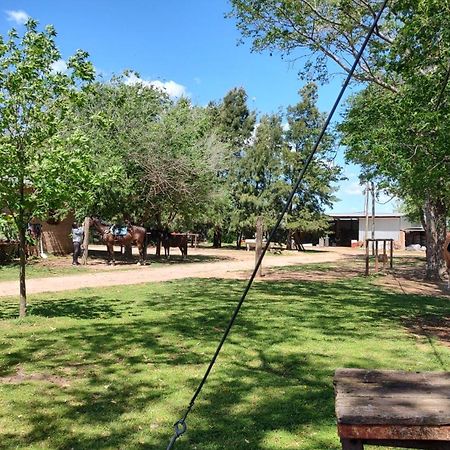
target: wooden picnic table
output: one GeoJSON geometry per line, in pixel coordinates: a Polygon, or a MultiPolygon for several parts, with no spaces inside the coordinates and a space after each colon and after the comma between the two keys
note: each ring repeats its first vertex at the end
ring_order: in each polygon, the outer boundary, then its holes
{"type": "Polygon", "coordinates": [[[416,372],[352,369],[337,369],[334,376],[335,400],[338,434],[341,440],[343,450],[364,450],[364,444],[408,448],[450,450],[450,372],[416,372]]]}

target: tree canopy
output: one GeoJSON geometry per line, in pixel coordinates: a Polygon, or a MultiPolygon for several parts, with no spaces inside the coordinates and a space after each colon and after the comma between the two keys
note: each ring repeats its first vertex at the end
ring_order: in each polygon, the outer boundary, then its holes
{"type": "Polygon", "coordinates": [[[19,233],[21,258],[20,289],[21,294],[20,315],[26,315],[25,262],[25,235],[27,223],[32,217],[44,217],[51,211],[65,211],[86,200],[91,192],[84,187],[89,184],[91,174],[90,169],[91,157],[85,136],[77,130],[68,134],[65,125],[71,113],[73,104],[82,101],[84,96],[83,86],[94,77],[93,66],[87,61],[87,53],[79,51],[67,61],[68,73],[54,71],[54,64],[61,58],[55,42],[56,33],[51,25],[39,32],[37,22],[31,19],[26,23],[24,35],[20,37],[16,30],[12,29],[7,40],[0,39],[0,200],[14,220],[19,233]]]}
{"type": "MultiPolygon", "coordinates": [[[[445,233],[445,219],[448,214],[448,183],[444,174],[449,170],[447,118],[450,70],[449,3],[438,0],[399,0],[389,3],[358,66],[354,79],[362,83],[363,90],[350,103],[346,117],[347,123],[341,129],[345,135],[344,143],[349,147],[348,158],[365,166],[365,170],[389,182],[392,189],[422,208],[427,239],[427,277],[436,279],[443,264],[441,246],[445,233]]],[[[348,72],[374,18],[383,2],[376,0],[326,0],[321,2],[281,0],[263,0],[257,3],[250,0],[231,0],[232,8],[230,15],[235,18],[244,38],[251,38],[254,51],[279,51],[283,56],[304,61],[299,73],[306,78],[326,81],[336,66],[343,72],[348,72]]]]}

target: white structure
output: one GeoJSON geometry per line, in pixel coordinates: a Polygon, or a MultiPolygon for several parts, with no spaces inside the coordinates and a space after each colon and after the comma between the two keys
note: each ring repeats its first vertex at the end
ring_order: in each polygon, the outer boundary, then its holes
{"type": "MultiPolygon", "coordinates": [[[[384,213],[375,215],[375,226],[374,239],[393,239],[397,248],[405,248],[405,245],[416,244],[420,244],[424,245],[424,231],[421,224],[412,222],[403,213],[384,213]]],[[[334,245],[343,246],[349,246],[358,242],[363,243],[366,238],[372,238],[372,218],[369,214],[368,228],[366,236],[366,218],[364,213],[352,213],[348,214],[336,213],[330,213],[329,215],[333,220],[330,240],[334,245]]]]}

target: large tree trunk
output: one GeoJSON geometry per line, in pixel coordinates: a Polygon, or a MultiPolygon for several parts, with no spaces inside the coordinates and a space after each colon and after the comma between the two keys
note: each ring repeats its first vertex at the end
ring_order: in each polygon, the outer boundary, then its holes
{"type": "Polygon", "coordinates": [[[156,244],[156,256],[160,257],[161,255],[161,237],[160,233],[161,233],[163,229],[161,221],[161,213],[159,210],[155,215],[156,221],[156,225],[158,233],[158,238],[156,244]]]}
{"type": "Polygon", "coordinates": [[[222,229],[219,227],[215,227],[214,231],[213,242],[213,247],[216,248],[220,248],[222,243],[222,229]]]}
{"type": "Polygon", "coordinates": [[[19,310],[19,317],[24,318],[27,312],[26,283],[26,225],[24,222],[23,214],[21,214],[19,218],[18,228],[19,230],[19,247],[20,263],[19,286],[20,297],[19,310]]]}
{"type": "Polygon", "coordinates": [[[293,240],[292,234],[292,230],[290,229],[288,229],[287,236],[286,249],[288,250],[292,250],[292,238],[293,240]]]}
{"type": "Polygon", "coordinates": [[[442,275],[445,271],[445,263],[443,255],[443,249],[446,233],[446,219],[447,207],[442,201],[428,198],[424,205],[426,243],[426,280],[440,280],[442,275]]]}
{"type": "Polygon", "coordinates": [[[238,231],[236,239],[236,245],[237,249],[240,249],[241,247],[242,239],[242,235],[243,235],[242,231],[238,231]]]}

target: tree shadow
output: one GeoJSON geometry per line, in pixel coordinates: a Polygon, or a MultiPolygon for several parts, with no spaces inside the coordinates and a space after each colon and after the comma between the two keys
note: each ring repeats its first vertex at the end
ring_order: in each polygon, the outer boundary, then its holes
{"type": "MultiPolygon", "coordinates": [[[[19,364],[29,370],[65,375],[71,382],[70,387],[63,389],[48,383],[39,383],[40,396],[17,398],[17,414],[25,415],[28,426],[26,432],[2,436],[9,447],[25,447],[42,443],[54,448],[136,448],[159,449],[166,447],[172,431],[170,426],[182,413],[199,382],[245,285],[240,280],[198,280],[133,287],[133,294],[126,296],[126,287],[106,291],[103,297],[82,290],[74,300],[66,295],[46,297],[32,305],[31,316],[59,317],[70,318],[49,333],[51,321],[32,327],[31,331],[18,330],[22,344],[1,340],[0,377],[13,373],[19,364]],[[151,432],[147,428],[153,423],[157,424],[151,432]]],[[[371,285],[363,277],[330,283],[298,282],[289,281],[256,283],[247,299],[218,361],[189,419],[189,433],[177,442],[176,448],[227,449],[300,448],[305,449],[340,448],[335,429],[332,377],[337,361],[349,367],[383,368],[383,357],[359,347],[385,337],[388,330],[401,328],[405,320],[426,314],[437,317],[449,313],[449,305],[438,298],[389,293],[371,285]],[[356,342],[356,349],[350,352],[340,345],[356,342]]],[[[393,345],[389,356],[400,368],[404,360],[403,351],[393,345]]],[[[15,386],[2,386],[12,390],[15,386]]]]}
{"type": "MultiPolygon", "coordinates": [[[[167,258],[163,255],[147,254],[145,260],[146,264],[158,263],[162,265],[185,264],[208,262],[225,261],[234,259],[227,256],[209,255],[197,255],[199,254],[190,255],[188,250],[188,254],[187,258],[183,258],[181,254],[170,254],[170,258],[167,258]]],[[[107,252],[100,250],[89,250],[89,255],[88,264],[101,263],[107,264],[109,260],[107,252]]],[[[133,254],[131,258],[127,257],[126,255],[115,252],[115,263],[117,266],[134,265],[139,261],[138,255],[133,254]]]]}

